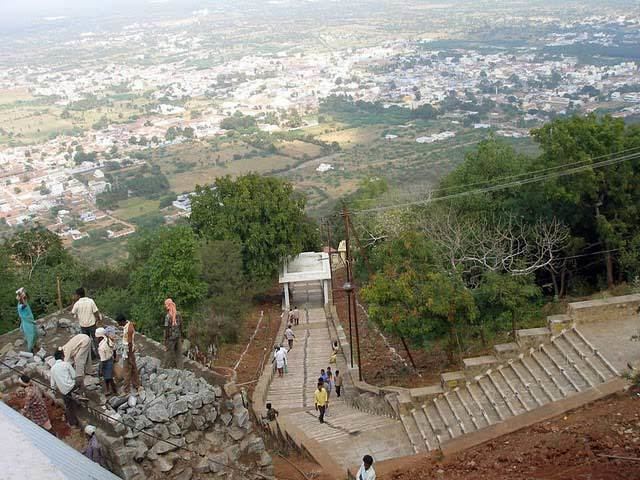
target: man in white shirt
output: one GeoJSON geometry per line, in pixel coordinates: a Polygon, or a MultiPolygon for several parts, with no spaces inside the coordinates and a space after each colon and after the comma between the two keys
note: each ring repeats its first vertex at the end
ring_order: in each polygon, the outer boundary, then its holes
{"type": "Polygon", "coordinates": [[[65,358],[63,350],[59,349],[54,354],[55,362],[50,371],[50,385],[52,389],[57,389],[63,396],[65,408],[65,414],[67,422],[70,426],[77,426],[79,423],[75,412],[76,408],[75,400],[71,397],[76,385],[76,376],[72,365],[64,360],[65,358]]]}
{"type": "Polygon", "coordinates": [[[93,299],[85,296],[85,289],[81,287],[76,290],[76,297],[77,299],[72,308],[72,314],[78,319],[82,334],[88,335],[91,339],[91,353],[92,359],[98,359],[97,344],[95,336],[96,324],[97,322],[101,321],[101,315],[93,299]]]}
{"type": "Polygon", "coordinates": [[[274,358],[279,377],[283,377],[284,373],[284,369],[287,363],[287,357],[286,350],[280,345],[279,348],[275,353],[274,358]]]}
{"type": "Polygon", "coordinates": [[[356,480],[375,480],[376,478],[375,470],[373,468],[373,458],[369,455],[365,455],[363,458],[363,462],[356,476],[356,480]]]}

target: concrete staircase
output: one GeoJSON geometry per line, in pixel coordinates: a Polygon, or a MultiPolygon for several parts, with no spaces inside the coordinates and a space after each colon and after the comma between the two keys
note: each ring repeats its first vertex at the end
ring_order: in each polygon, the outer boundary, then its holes
{"type": "MultiPolygon", "coordinates": [[[[401,423],[398,419],[378,415],[355,408],[345,400],[355,393],[351,385],[345,384],[345,397],[337,399],[335,391],[331,394],[329,411],[324,424],[319,423],[318,414],[314,407],[314,395],[320,370],[328,366],[331,353],[331,340],[324,310],[311,305],[301,317],[300,324],[293,327],[296,337],[293,348],[288,355],[288,373],[282,378],[274,376],[269,385],[265,400],[271,403],[280,413],[280,418],[303,434],[306,442],[321,446],[337,465],[345,469],[359,464],[363,455],[369,453],[379,460],[409,455],[413,453],[412,447],[401,423]]],[[[294,298],[299,299],[300,289],[295,294],[294,298]]],[[[346,376],[346,369],[341,369],[346,376]]]]}
{"type": "Polygon", "coordinates": [[[616,370],[589,342],[576,328],[570,328],[551,338],[550,342],[541,344],[476,376],[472,380],[448,390],[428,400],[421,405],[399,409],[401,421],[416,454],[437,449],[444,443],[462,435],[484,428],[598,385],[618,375],[616,370]]]}

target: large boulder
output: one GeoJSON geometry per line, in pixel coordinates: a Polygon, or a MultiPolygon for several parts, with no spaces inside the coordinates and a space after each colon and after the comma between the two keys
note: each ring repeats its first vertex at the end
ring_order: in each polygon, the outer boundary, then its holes
{"type": "Polygon", "coordinates": [[[177,415],[177,416],[173,418],[176,423],[181,429],[181,430],[186,431],[190,429],[193,424],[193,415],[189,412],[185,412],[187,413],[181,415],[177,415]]]}
{"type": "Polygon", "coordinates": [[[212,473],[218,473],[222,471],[228,464],[228,460],[226,452],[218,452],[220,453],[209,454],[209,468],[212,473]]]}
{"type": "Polygon", "coordinates": [[[154,465],[156,469],[163,473],[166,473],[172,470],[174,466],[174,463],[170,457],[160,457],[155,460],[154,461],[154,465]]]}
{"type": "Polygon", "coordinates": [[[156,403],[147,409],[146,413],[146,417],[150,420],[154,422],[160,423],[169,422],[169,413],[166,408],[162,403],[156,403]]]}
{"type": "Polygon", "coordinates": [[[180,414],[186,413],[189,409],[187,401],[183,400],[178,400],[172,403],[169,403],[169,407],[168,414],[172,418],[180,414]]]}
{"type": "Polygon", "coordinates": [[[230,414],[226,412],[220,416],[221,420],[225,426],[229,426],[233,419],[233,416],[230,414]]]}
{"type": "Polygon", "coordinates": [[[241,428],[245,428],[248,424],[250,420],[248,411],[245,407],[241,406],[242,407],[235,408],[233,415],[236,425],[241,428]]]}
{"type": "Polygon", "coordinates": [[[208,459],[203,457],[199,457],[199,460],[192,465],[193,471],[196,473],[207,474],[210,470],[210,465],[208,459]]]}
{"type": "Polygon", "coordinates": [[[203,405],[208,405],[216,401],[216,396],[214,392],[210,390],[205,390],[198,395],[201,399],[203,405]]]}
{"type": "Polygon", "coordinates": [[[162,455],[175,450],[180,447],[184,447],[186,442],[183,437],[179,439],[172,439],[167,441],[161,440],[156,443],[151,449],[151,452],[158,455],[162,455]]]}

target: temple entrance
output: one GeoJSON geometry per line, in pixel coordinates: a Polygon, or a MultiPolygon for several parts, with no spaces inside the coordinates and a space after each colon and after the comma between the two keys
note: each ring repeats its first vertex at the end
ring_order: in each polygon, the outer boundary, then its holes
{"type": "Polygon", "coordinates": [[[328,253],[304,252],[284,264],[280,277],[278,282],[283,286],[284,306],[287,310],[294,305],[300,306],[304,305],[321,307],[329,303],[331,292],[331,274],[328,253]]]}

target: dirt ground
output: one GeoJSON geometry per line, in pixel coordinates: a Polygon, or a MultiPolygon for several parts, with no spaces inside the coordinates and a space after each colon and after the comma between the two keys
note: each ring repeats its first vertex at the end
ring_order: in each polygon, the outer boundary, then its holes
{"type": "Polygon", "coordinates": [[[380,465],[378,470],[380,479],[399,480],[424,480],[428,479],[465,480],[531,480],[535,479],[556,480],[640,480],[640,395],[635,392],[617,394],[556,418],[505,436],[441,461],[426,459],[415,462],[399,460],[393,460],[380,465]],[[610,457],[628,457],[623,459],[610,457]]]}
{"type": "Polygon", "coordinates": [[[215,366],[233,368],[240,358],[254,333],[259,322],[260,326],[250,345],[237,368],[237,384],[245,384],[246,389],[251,393],[255,384],[261,373],[264,360],[272,350],[279,326],[280,316],[280,295],[268,296],[265,301],[254,307],[246,317],[237,343],[233,344],[226,344],[221,346],[215,366]],[[260,323],[260,312],[263,312],[263,317],[260,323]]]}
{"type": "MultiPolygon", "coordinates": [[[[52,424],[52,430],[58,438],[66,440],[72,433],[72,428],[68,426],[64,420],[64,410],[53,402],[49,398],[45,396],[45,401],[49,418],[52,424]]],[[[24,406],[25,399],[17,394],[17,392],[10,392],[3,400],[14,409],[20,412],[24,406]]]]}
{"type": "Polygon", "coordinates": [[[299,455],[293,455],[283,458],[276,454],[273,454],[274,473],[277,480],[306,480],[299,470],[303,471],[308,480],[333,480],[329,476],[323,473],[321,467],[314,462],[310,461],[299,455]],[[295,466],[290,465],[293,463],[295,466]]]}

